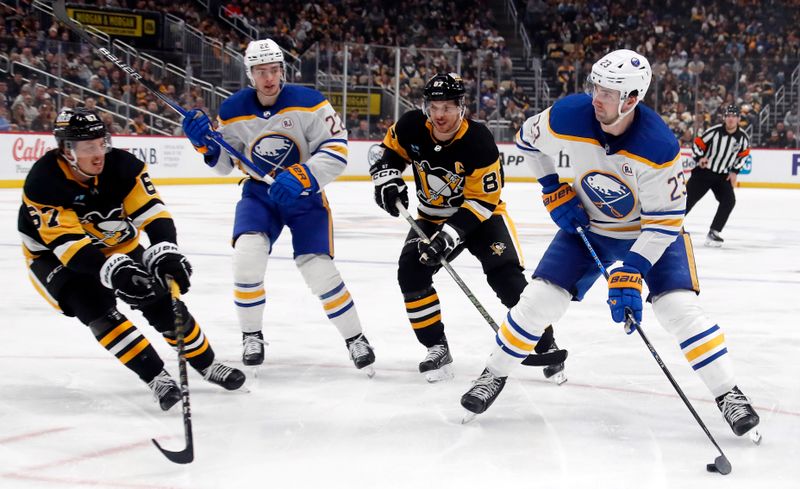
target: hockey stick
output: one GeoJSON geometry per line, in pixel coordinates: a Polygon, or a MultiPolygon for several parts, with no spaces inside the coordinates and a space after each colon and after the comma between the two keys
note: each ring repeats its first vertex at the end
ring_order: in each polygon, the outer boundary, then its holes
{"type": "Polygon", "coordinates": [[[167,450],[161,447],[155,439],[151,440],[161,453],[171,461],[178,464],[187,464],[192,462],[194,458],[190,403],[189,399],[188,380],[185,352],[184,334],[185,320],[184,314],[185,308],[181,306],[179,302],[180,292],[176,283],[170,279],[169,281],[171,292],[176,334],[180,379],[180,385],[182,400],[182,409],[186,446],[183,450],[175,452],[167,450]]]}
{"type": "MultiPolygon", "coordinates": [[[[639,322],[634,318],[631,310],[627,307],[625,311],[626,318],[625,327],[627,332],[634,326],[655,360],[695,419],[709,439],[719,452],[720,456],[716,457],[713,464],[707,464],[707,470],[711,472],[718,472],[723,475],[729,474],[732,469],[731,464],[714,438],[682,390],[645,334],[639,322]]],[[[609,275],[605,267],[602,263],[588,239],[584,231],[581,227],[577,227],[577,231],[596,264],[608,281],[609,275]]]]}
{"type": "MultiPolygon", "coordinates": [[[[446,259],[442,257],[439,262],[451,276],[467,297],[495,332],[499,331],[499,327],[461,278],[446,259]]],[[[567,359],[567,350],[559,349],[553,352],[538,354],[532,354],[527,356],[522,362],[523,365],[530,366],[547,366],[562,363],[567,359]]],[[[426,243],[431,242],[422,229],[416,222],[399,200],[396,200],[395,205],[399,212],[406,220],[421,240],[426,243]]]]}
{"type": "MultiPolygon", "coordinates": [[[[106,48],[101,46],[96,40],[91,37],[81,23],[70,18],[66,12],[65,0],[56,0],[52,6],[54,16],[74,32],[84,41],[90,45],[99,53],[141,84],[149,91],[176,112],[185,118],[188,113],[180,104],[164,94],[154,85],[134,69],[128,65],[106,48]]],[[[259,168],[244,155],[228,144],[219,132],[211,130],[209,134],[211,139],[217,143],[233,157],[258,174],[261,180],[269,184],[274,183],[274,179],[263,170],[259,168]]]]}

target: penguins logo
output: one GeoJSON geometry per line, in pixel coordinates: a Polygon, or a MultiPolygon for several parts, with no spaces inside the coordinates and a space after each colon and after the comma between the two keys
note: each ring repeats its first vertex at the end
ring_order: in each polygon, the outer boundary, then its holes
{"type": "Polygon", "coordinates": [[[499,256],[503,254],[507,247],[505,243],[501,242],[496,242],[490,245],[490,249],[491,249],[493,254],[499,256]]]}
{"type": "Polygon", "coordinates": [[[299,150],[296,144],[289,138],[281,134],[272,133],[262,136],[255,141],[252,147],[251,154],[253,163],[263,172],[272,174],[278,169],[286,168],[294,164],[299,162],[300,158],[299,150]]]}
{"type": "Polygon", "coordinates": [[[112,247],[128,241],[137,235],[137,231],[127,219],[122,218],[122,208],[111,209],[104,217],[100,212],[92,211],[81,218],[81,223],[92,239],[93,244],[101,245],[107,247],[112,247]]]}
{"type": "Polygon", "coordinates": [[[431,167],[427,159],[420,162],[414,162],[418,169],[420,184],[417,194],[420,200],[426,203],[437,206],[451,206],[456,205],[458,200],[462,198],[463,177],[456,173],[440,167],[431,167]]]}
{"type": "Polygon", "coordinates": [[[597,171],[593,171],[584,175],[581,179],[581,187],[592,202],[602,213],[609,217],[616,219],[622,219],[632,212],[636,203],[636,199],[632,190],[623,182],[614,175],[597,171]]]}

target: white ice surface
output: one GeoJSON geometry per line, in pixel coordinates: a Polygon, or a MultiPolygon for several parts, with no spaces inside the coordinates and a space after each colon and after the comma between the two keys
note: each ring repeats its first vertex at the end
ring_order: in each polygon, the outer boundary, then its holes
{"type": "MultiPolygon", "coordinates": [[[[701,246],[716,204],[710,193],[685,221],[693,235],[705,310],[723,326],[742,390],[751,397],[762,418],[763,443],[759,447],[731,433],[702,383],[690,370],[675,343],[654,320],[650,305],[646,306],[644,323],[648,336],[734,466],[728,477],[707,473],[704,467],[718,456],[637,335],[627,336],[610,320],[604,283],[598,282],[583,302],[574,304],[556,328],[558,344],[569,350],[566,385],[546,383],[539,368],[518,367],[494,407],[468,425],[461,425],[460,396],[481,371],[495,341],[489,327],[443,270],[435,278],[454,359],[455,380],[429,386],[416,370],[425,352],[409,328],[396,279],[396,261],[408,225],[383,213],[373,203],[370,182],[330,184],[328,194],[334,211],[337,261],[377,355],[376,376],[371,380],[352,366],[343,342],[294,268],[288,232],[278,242],[268,266],[265,336],[269,343],[266,362],[256,376],[248,370],[248,394],[225,392],[189,372],[196,458],[188,467],[171,464],[150,444],[153,437],[175,451],[184,446],[180,408],[162,414],[144,385],[97,344],[85,326],[52,310],[29,284],[15,229],[20,190],[0,190],[0,318],[0,488],[8,488],[362,488],[477,488],[481,487],[602,488],[797,488],[800,478],[800,190],[737,189],[738,204],[724,233],[724,249],[708,249],[701,246]]],[[[232,302],[229,240],[237,186],[165,186],[160,189],[177,222],[180,245],[194,266],[193,288],[185,299],[222,359],[240,367],[240,335],[232,302]]],[[[541,206],[537,184],[508,184],[504,192],[531,272],[556,229],[541,206]]],[[[464,254],[453,265],[496,319],[506,312],[487,285],[476,259],[464,254]]],[[[167,362],[167,369],[177,377],[176,356],[137,312],[129,314],[167,362]]]]}

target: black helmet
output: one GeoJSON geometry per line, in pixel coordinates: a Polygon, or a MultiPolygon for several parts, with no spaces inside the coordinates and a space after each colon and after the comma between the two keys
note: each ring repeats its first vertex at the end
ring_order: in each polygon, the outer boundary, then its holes
{"type": "Polygon", "coordinates": [[[731,104],[726,107],[724,111],[724,115],[732,115],[739,116],[740,114],[740,110],[738,106],[733,104],[731,104]]]}
{"type": "Polygon", "coordinates": [[[107,128],[96,112],[83,108],[74,108],[76,109],[65,108],[57,116],[54,126],[54,135],[59,145],[66,142],[71,141],[89,140],[107,137],[107,128]]]}
{"type": "Polygon", "coordinates": [[[426,84],[423,91],[424,101],[457,100],[461,106],[462,97],[464,97],[466,90],[461,76],[455,73],[439,74],[432,77],[426,84]]]}

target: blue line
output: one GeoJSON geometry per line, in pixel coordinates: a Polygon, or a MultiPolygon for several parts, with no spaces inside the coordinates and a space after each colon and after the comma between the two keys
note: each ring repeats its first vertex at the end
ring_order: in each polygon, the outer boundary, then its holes
{"type": "Polygon", "coordinates": [[[328,318],[332,319],[337,317],[343,314],[347,311],[354,306],[354,302],[351,300],[348,304],[348,305],[336,312],[331,314],[328,314],[328,318]]]}
{"type": "Polygon", "coordinates": [[[319,296],[321,300],[327,299],[327,298],[331,297],[336,294],[344,288],[344,284],[342,281],[340,284],[333,289],[319,296]]]}
{"type": "Polygon", "coordinates": [[[257,302],[248,304],[237,302],[239,301],[234,301],[235,305],[239,307],[242,307],[247,308],[252,307],[263,304],[265,303],[265,299],[263,299],[257,302]]]}
{"type": "Polygon", "coordinates": [[[538,342],[541,338],[527,332],[518,325],[513,319],[510,312],[507,315],[507,320],[514,330],[527,339],[534,342],[538,342]]]}

